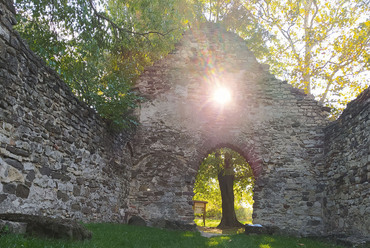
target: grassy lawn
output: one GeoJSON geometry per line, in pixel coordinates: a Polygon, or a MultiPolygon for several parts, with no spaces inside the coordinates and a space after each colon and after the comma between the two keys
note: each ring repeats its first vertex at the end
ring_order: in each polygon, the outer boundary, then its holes
{"type": "MultiPolygon", "coordinates": [[[[206,227],[217,227],[219,225],[220,221],[221,220],[211,219],[206,219],[206,227]]],[[[195,218],[197,219],[194,219],[195,224],[199,226],[203,226],[203,219],[199,218],[195,218]]],[[[253,224],[249,221],[240,221],[241,223],[246,224],[253,224]]]]}
{"type": "MultiPolygon", "coordinates": [[[[217,227],[219,225],[220,221],[221,220],[207,219],[206,220],[206,227],[217,227]]],[[[203,226],[203,219],[199,219],[197,218],[195,219],[194,220],[195,224],[198,226],[203,226]]]]}
{"type": "Polygon", "coordinates": [[[116,248],[132,247],[143,248],[149,247],[154,248],[172,247],[176,248],[187,247],[193,248],[212,247],[245,248],[287,248],[291,247],[318,248],[341,247],[309,239],[302,239],[290,237],[277,236],[255,235],[248,236],[244,234],[225,236],[218,236],[210,238],[201,237],[198,232],[187,232],[163,230],[149,227],[139,227],[117,224],[87,224],[87,227],[93,232],[93,236],[92,240],[83,242],[61,241],[24,237],[20,235],[6,235],[0,237],[0,248],[16,248],[20,247],[39,248],[116,248]]]}

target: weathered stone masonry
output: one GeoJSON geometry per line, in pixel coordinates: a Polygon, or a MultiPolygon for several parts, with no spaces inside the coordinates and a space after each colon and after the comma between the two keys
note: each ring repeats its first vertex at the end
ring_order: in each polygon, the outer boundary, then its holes
{"type": "Polygon", "coordinates": [[[140,111],[140,127],[133,141],[135,146],[130,194],[130,213],[137,214],[151,221],[156,225],[156,219],[168,218],[189,222],[193,220],[192,208],[189,204],[193,195],[193,183],[201,161],[214,149],[224,146],[231,147],[243,154],[251,165],[256,177],[254,200],[254,222],[271,225],[278,225],[287,231],[304,234],[319,234],[323,232],[322,205],[325,186],[319,181],[321,164],[318,163],[323,153],[323,140],[327,111],[309,96],[287,84],[278,80],[257,62],[253,54],[246,48],[243,40],[235,35],[210,25],[200,27],[200,31],[193,30],[186,33],[176,50],[165,59],[157,63],[142,75],[137,86],[142,95],[147,97],[148,101],[142,104],[140,111]],[[219,82],[233,90],[233,104],[222,108],[212,101],[212,92],[219,82]]]}
{"type": "Polygon", "coordinates": [[[209,152],[221,147],[230,147],[243,154],[253,168],[256,179],[254,194],[254,222],[266,225],[277,225],[286,232],[307,235],[339,235],[344,234],[369,238],[369,160],[369,110],[369,89],[351,104],[339,120],[328,125],[326,109],[304,93],[277,79],[267,71],[268,67],[259,65],[240,37],[208,25],[186,33],[174,52],[145,71],[137,84],[138,90],[149,100],[141,106],[139,115],[141,125],[134,139],[135,147],[130,194],[129,214],[142,216],[153,225],[163,226],[163,218],[191,223],[193,217],[191,205],[193,185],[199,165],[209,152]],[[211,99],[211,93],[218,83],[233,89],[233,102],[231,106],[219,107],[211,99]]]}
{"type": "Polygon", "coordinates": [[[74,218],[90,221],[124,221],[124,212],[127,203],[126,198],[128,186],[130,161],[130,154],[125,147],[125,140],[120,136],[114,136],[107,132],[104,122],[90,109],[75,98],[66,84],[59,79],[56,73],[46,66],[38,57],[33,54],[17,33],[12,30],[12,25],[15,24],[14,9],[10,1],[0,1],[0,82],[0,212],[17,212],[74,218]]]}
{"type": "Polygon", "coordinates": [[[277,225],[285,232],[304,235],[348,234],[354,236],[369,237],[370,196],[369,189],[370,154],[369,89],[349,105],[342,117],[330,124],[327,120],[327,111],[309,96],[270,75],[267,67],[259,64],[242,39],[213,25],[207,25],[188,31],[172,53],[146,70],[137,83],[137,89],[147,99],[138,110],[140,125],[129,146],[125,135],[114,135],[108,132],[104,123],[93,111],[75,98],[63,81],[36,56],[29,49],[12,27],[15,23],[13,3],[9,0],[0,0],[0,212],[18,212],[75,218],[86,221],[109,221],[124,222],[131,216],[138,215],[154,226],[176,226],[193,223],[193,212],[190,203],[193,193],[193,186],[198,167],[207,154],[220,147],[230,147],[242,154],[250,163],[256,178],[254,193],[254,222],[266,225],[277,225]],[[211,95],[217,84],[224,84],[233,91],[233,103],[222,107],[213,103],[211,95]]]}
{"type": "Polygon", "coordinates": [[[327,197],[324,202],[324,215],[326,218],[325,222],[328,233],[366,236],[370,237],[370,186],[369,182],[370,178],[370,87],[355,100],[348,104],[347,108],[339,119],[326,128],[326,137],[325,150],[327,186],[327,197]]]}

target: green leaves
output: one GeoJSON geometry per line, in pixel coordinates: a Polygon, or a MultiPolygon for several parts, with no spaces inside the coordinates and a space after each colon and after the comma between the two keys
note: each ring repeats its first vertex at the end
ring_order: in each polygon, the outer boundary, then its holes
{"type": "Polygon", "coordinates": [[[19,24],[16,28],[28,42],[32,50],[44,59],[50,67],[54,68],[71,88],[75,95],[94,109],[105,119],[114,130],[132,128],[138,124],[133,115],[133,111],[141,99],[131,89],[135,81],[146,66],[150,65],[156,60],[164,56],[173,49],[174,44],[181,36],[183,29],[183,18],[180,0],[151,1],[145,0],[126,1],[74,0],[16,0],[19,24]]]}
{"type": "Polygon", "coordinates": [[[268,43],[269,53],[264,57],[258,58],[271,65],[272,72],[281,78],[291,83],[296,87],[304,89],[306,93],[314,94],[317,100],[333,109],[332,115],[339,113],[345,106],[344,104],[357,95],[365,88],[369,86],[370,82],[365,78],[368,73],[368,57],[370,44],[369,29],[366,24],[369,20],[370,12],[370,6],[355,0],[335,0],[331,1],[317,0],[293,1],[288,0],[282,1],[273,0],[269,1],[257,1],[247,4],[250,12],[258,22],[277,38],[268,43]]]}
{"type": "Polygon", "coordinates": [[[249,1],[241,0],[231,1],[217,0],[213,1],[199,0],[191,0],[195,13],[201,13],[201,17],[197,17],[199,22],[205,19],[214,22],[219,23],[231,31],[236,33],[246,40],[246,44],[260,61],[270,65],[270,71],[281,79],[286,80],[294,86],[305,90],[306,93],[311,93],[323,104],[332,108],[332,117],[338,116],[347,102],[354,98],[364,89],[370,85],[369,77],[370,31],[370,5],[366,4],[360,0],[335,0],[331,1],[319,0],[305,0],[301,1],[283,0],[257,0],[249,1]]]}
{"type": "Polygon", "coordinates": [[[254,53],[259,60],[270,65],[272,73],[309,93],[313,93],[319,101],[333,108],[333,114],[340,111],[348,101],[369,85],[368,77],[370,62],[370,7],[357,0],[336,0],[332,1],[314,0],[295,1],[287,0],[282,1],[274,0],[265,1],[223,0],[208,1],[203,0],[16,0],[17,16],[19,24],[16,28],[27,41],[31,48],[58,72],[79,98],[87,103],[101,115],[119,128],[126,128],[128,123],[136,123],[131,113],[140,99],[130,89],[145,67],[164,57],[181,37],[182,32],[188,27],[207,20],[216,22],[245,39],[247,45],[254,53]]]}

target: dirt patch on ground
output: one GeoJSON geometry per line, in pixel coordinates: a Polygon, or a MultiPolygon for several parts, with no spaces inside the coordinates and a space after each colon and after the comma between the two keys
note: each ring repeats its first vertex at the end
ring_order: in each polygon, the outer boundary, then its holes
{"type": "Polygon", "coordinates": [[[219,229],[216,227],[207,227],[197,226],[197,228],[202,234],[202,236],[209,237],[221,235],[230,235],[242,233],[244,232],[244,228],[237,228],[223,229],[219,229]]]}

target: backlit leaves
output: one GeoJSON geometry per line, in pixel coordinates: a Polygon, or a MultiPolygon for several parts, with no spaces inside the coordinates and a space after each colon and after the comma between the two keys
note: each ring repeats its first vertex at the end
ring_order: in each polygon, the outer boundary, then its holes
{"type": "Polygon", "coordinates": [[[270,64],[272,72],[297,87],[305,89],[306,93],[314,94],[320,102],[333,108],[333,114],[340,112],[348,101],[358,94],[365,88],[369,86],[370,82],[366,78],[369,74],[369,61],[368,56],[370,48],[369,27],[370,6],[355,0],[336,0],[332,1],[318,0],[284,1],[272,0],[268,1],[256,0],[252,3],[244,2],[248,9],[263,26],[275,35],[277,39],[268,43],[270,53],[263,59],[270,64]]]}

